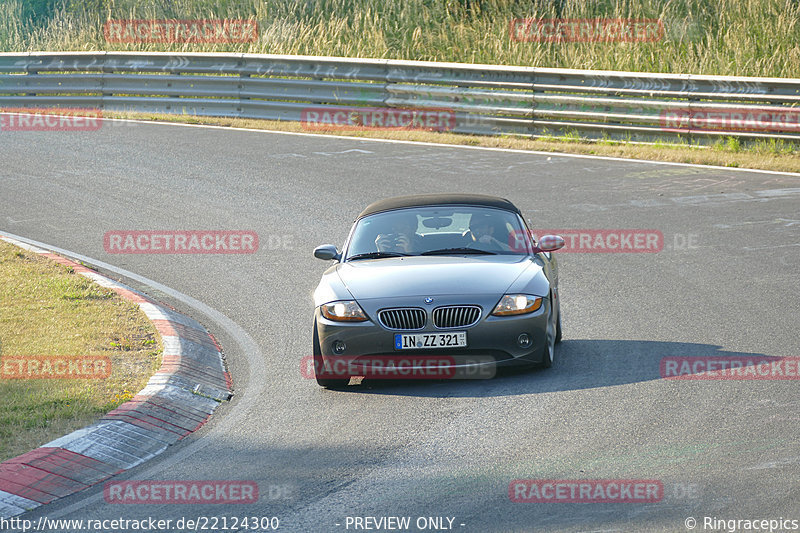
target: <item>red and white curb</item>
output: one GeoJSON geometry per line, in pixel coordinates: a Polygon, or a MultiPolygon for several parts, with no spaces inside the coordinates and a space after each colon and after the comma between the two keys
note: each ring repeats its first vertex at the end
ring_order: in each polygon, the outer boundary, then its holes
{"type": "Polygon", "coordinates": [[[35,450],[0,463],[0,518],[10,518],[62,497],[76,493],[146,461],[198,429],[207,421],[220,402],[230,399],[232,392],[232,381],[226,369],[220,347],[211,335],[199,322],[155,302],[142,293],[102,275],[84,266],[40,248],[0,235],[0,239],[73,268],[78,273],[138,304],[159,332],[164,347],[161,367],[134,398],[105,415],[96,423],[55,440],[35,450]]]}

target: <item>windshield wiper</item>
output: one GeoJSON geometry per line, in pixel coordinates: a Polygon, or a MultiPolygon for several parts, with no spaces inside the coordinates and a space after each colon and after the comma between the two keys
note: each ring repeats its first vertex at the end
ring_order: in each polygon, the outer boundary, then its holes
{"type": "Polygon", "coordinates": [[[398,252],[384,252],[376,251],[374,252],[362,253],[354,255],[355,256],[348,257],[348,261],[354,260],[365,259],[375,259],[397,257],[402,257],[409,256],[409,254],[402,253],[398,252]]]}
{"type": "Polygon", "coordinates": [[[447,248],[427,251],[420,254],[421,255],[449,255],[472,254],[492,255],[496,255],[496,252],[466,247],[456,247],[454,248],[447,248]]]}

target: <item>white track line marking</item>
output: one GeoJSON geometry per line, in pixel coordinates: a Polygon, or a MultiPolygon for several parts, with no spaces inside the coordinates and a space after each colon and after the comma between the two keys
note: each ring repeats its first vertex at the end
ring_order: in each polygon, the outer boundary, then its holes
{"type": "MultiPolygon", "coordinates": [[[[135,281],[168,295],[209,318],[214,324],[226,332],[236,344],[244,357],[243,362],[248,366],[249,380],[247,387],[237,386],[238,405],[228,416],[216,420],[213,428],[202,438],[194,441],[155,465],[136,473],[138,479],[157,479],[157,474],[166,470],[209,445],[218,437],[222,438],[244,425],[257,400],[263,396],[267,381],[264,359],[259,346],[241,327],[226,316],[213,308],[194,298],[148,278],[98,260],[63,249],[3,231],[3,235],[7,236],[29,245],[39,247],[106,270],[135,281]]],[[[80,501],[58,511],[49,511],[47,517],[56,518],[73,513],[103,500],[103,494],[101,489],[97,494],[84,497],[80,501]]],[[[90,490],[98,490],[99,485],[90,490]]]]}
{"type": "Polygon", "coordinates": [[[104,116],[103,121],[155,125],[217,129],[261,133],[340,139],[354,141],[392,143],[444,148],[491,151],[513,153],[541,155],[623,162],[644,163],[659,165],[700,168],[738,172],[747,172],[800,177],[800,173],[767,170],[673,162],[645,160],[585,154],[579,154],[506,148],[476,146],[418,141],[386,139],[300,132],[289,132],[273,130],[214,125],[194,124],[133,119],[105,118],[104,116]]]}

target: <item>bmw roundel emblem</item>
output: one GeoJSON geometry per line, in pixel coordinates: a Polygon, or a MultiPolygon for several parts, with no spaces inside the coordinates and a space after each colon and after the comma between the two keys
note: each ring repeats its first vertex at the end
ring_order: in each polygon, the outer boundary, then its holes
{"type": "Polygon", "coordinates": [[[424,301],[426,305],[427,304],[430,304],[435,300],[431,297],[426,297],[424,301]]]}

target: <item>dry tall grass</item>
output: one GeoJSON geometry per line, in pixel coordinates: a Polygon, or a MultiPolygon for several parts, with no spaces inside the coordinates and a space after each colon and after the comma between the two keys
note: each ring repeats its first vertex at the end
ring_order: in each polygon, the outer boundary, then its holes
{"type": "Polygon", "coordinates": [[[796,0],[538,0],[174,0],[88,0],[84,3],[71,0],[51,17],[26,19],[22,0],[0,0],[0,51],[61,50],[141,50],[220,51],[408,59],[553,67],[754,76],[800,77],[800,3],[796,0]],[[228,44],[130,44],[105,42],[102,27],[108,19],[199,19],[203,18],[250,18],[259,22],[259,41],[252,43],[228,44]],[[523,17],[542,18],[648,18],[661,20],[665,29],[663,38],[655,42],[515,42],[510,35],[510,20],[523,17]]]}

